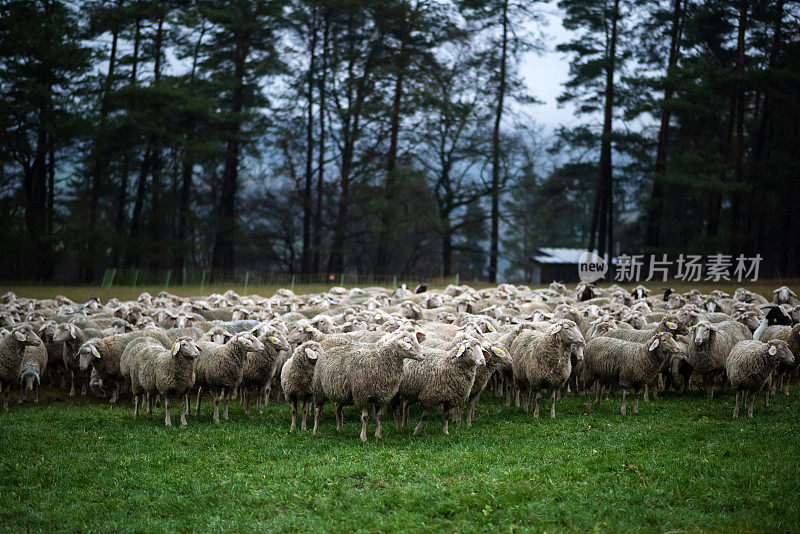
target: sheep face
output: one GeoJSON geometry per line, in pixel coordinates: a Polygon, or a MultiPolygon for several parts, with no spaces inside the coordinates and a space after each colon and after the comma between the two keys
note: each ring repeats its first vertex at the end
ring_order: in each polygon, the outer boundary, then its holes
{"type": "Polygon", "coordinates": [[[251,352],[263,352],[266,348],[262,342],[256,337],[249,333],[242,334],[238,334],[231,342],[235,342],[241,345],[246,351],[251,352]]]}
{"type": "Polygon", "coordinates": [[[484,356],[487,362],[502,363],[500,364],[511,365],[513,361],[508,351],[501,344],[492,342],[484,342],[482,346],[484,356]]]}
{"type": "Polygon", "coordinates": [[[53,336],[53,342],[64,342],[73,339],[77,338],[77,329],[75,325],[65,324],[59,324],[53,336]]]}
{"type": "Polygon", "coordinates": [[[80,369],[83,371],[87,370],[94,361],[101,358],[101,354],[92,342],[88,341],[81,346],[78,352],[80,369]]]}
{"type": "Polygon", "coordinates": [[[400,354],[405,358],[421,361],[425,358],[423,349],[419,343],[416,336],[411,333],[404,332],[392,339],[392,342],[396,347],[400,354]]]}
{"type": "Polygon", "coordinates": [[[30,326],[25,325],[12,331],[16,339],[23,347],[32,346],[36,346],[42,344],[41,339],[36,334],[30,326]]]}
{"type": "Polygon", "coordinates": [[[794,364],[795,358],[785,341],[777,339],[768,341],[766,350],[767,354],[781,363],[790,366],[794,364]]]}
{"type": "Polygon", "coordinates": [[[745,325],[751,332],[756,330],[759,326],[762,320],[758,313],[753,311],[748,311],[738,316],[737,321],[745,325]]]}
{"type": "Polygon", "coordinates": [[[290,351],[291,347],[289,343],[286,339],[281,333],[276,330],[274,330],[267,335],[263,337],[264,341],[270,343],[274,347],[276,351],[290,351]]]}
{"type": "Polygon", "coordinates": [[[575,322],[565,319],[560,321],[551,329],[550,333],[558,337],[563,345],[569,345],[571,354],[574,354],[579,361],[583,359],[583,348],[585,341],[575,322]]]}
{"type": "Polygon", "coordinates": [[[33,364],[29,364],[20,369],[20,384],[25,383],[25,389],[29,391],[33,390],[35,380],[37,387],[40,383],[40,376],[38,371],[33,364]]]}
{"type": "Polygon", "coordinates": [[[717,327],[705,321],[700,321],[693,329],[693,338],[696,345],[702,345],[706,343],[709,339],[712,331],[718,331],[717,327]]]}
{"type": "Polygon", "coordinates": [[[667,332],[663,332],[656,335],[647,348],[651,353],[660,347],[661,352],[668,357],[676,356],[682,354],[678,344],[671,334],[667,332]]]}
{"type": "Polygon", "coordinates": [[[197,320],[197,318],[189,315],[185,313],[179,313],[176,320],[176,328],[186,328],[192,326],[197,320]]]}
{"type": "Polygon", "coordinates": [[[669,333],[670,332],[673,336],[680,335],[688,335],[689,331],[685,323],[676,316],[667,316],[663,318],[663,323],[669,333]]]}
{"type": "Polygon", "coordinates": [[[461,359],[468,362],[472,362],[476,365],[482,366],[487,364],[483,352],[483,350],[479,342],[474,338],[469,338],[458,345],[458,347],[453,357],[454,360],[461,359]]]}
{"type": "Polygon", "coordinates": [[[790,289],[786,286],[782,286],[773,292],[774,297],[773,301],[777,303],[789,303],[792,301],[792,297],[797,298],[797,295],[790,289]]]}
{"type": "Polygon", "coordinates": [[[195,342],[191,337],[182,337],[173,344],[171,351],[173,357],[180,355],[187,359],[193,359],[203,351],[195,342]]]}
{"type": "MultiPolygon", "coordinates": [[[[133,327],[128,321],[118,318],[113,321],[112,326],[114,334],[121,334],[133,331],[133,327]]],[[[139,319],[138,318],[137,323],[145,319],[150,319],[143,317],[139,319]]]]}

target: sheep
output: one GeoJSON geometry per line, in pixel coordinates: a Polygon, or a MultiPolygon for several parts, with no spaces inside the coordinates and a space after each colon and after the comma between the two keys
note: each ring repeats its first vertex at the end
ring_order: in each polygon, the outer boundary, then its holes
{"type": "Polygon", "coordinates": [[[410,405],[418,403],[424,407],[419,422],[412,433],[417,436],[421,431],[429,409],[441,407],[443,420],[442,432],[447,436],[450,411],[454,408],[460,408],[467,399],[474,383],[477,366],[485,366],[485,360],[480,342],[472,337],[467,337],[445,349],[426,349],[426,358],[420,361],[409,361],[404,363],[402,376],[397,393],[397,402],[402,402],[402,421],[400,428],[405,429],[410,405]]]}
{"type": "MultiPolygon", "coordinates": [[[[792,353],[796,358],[800,357],[800,324],[796,324],[791,327],[783,325],[768,326],[761,332],[758,340],[765,341],[775,339],[779,339],[785,342],[792,353]]],[[[773,384],[773,392],[778,388],[784,388],[785,395],[789,395],[789,383],[788,376],[797,366],[797,358],[794,365],[787,365],[782,363],[778,366],[777,373],[780,379],[780,384],[773,384]]]]}
{"type": "Polygon", "coordinates": [[[773,291],[773,303],[778,304],[787,304],[791,306],[795,306],[800,304],[800,300],[797,296],[795,292],[790,289],[786,286],[781,286],[781,287],[773,291]]]}
{"type": "MultiPolygon", "coordinates": [[[[20,369],[21,364],[26,360],[26,348],[31,347],[44,347],[43,343],[32,328],[28,325],[23,325],[15,328],[0,340],[0,391],[4,395],[3,410],[8,412],[8,396],[11,383],[17,380],[23,380],[30,375],[27,369],[20,369]]],[[[32,378],[37,379],[35,371],[32,378]]]]}
{"type": "Polygon", "coordinates": [[[135,332],[88,340],[81,346],[78,352],[80,371],[87,371],[90,366],[96,369],[105,387],[113,384],[114,388],[109,403],[113,404],[117,402],[121,388],[125,379],[120,363],[123,351],[130,342],[143,337],[150,337],[157,340],[166,348],[172,346],[172,341],[160,331],[136,331],[135,332]]]}
{"type": "Polygon", "coordinates": [[[571,356],[575,345],[577,361],[583,360],[584,338],[574,321],[562,318],[545,332],[534,330],[526,330],[516,337],[509,351],[513,361],[512,367],[515,381],[518,389],[526,393],[524,408],[527,413],[531,400],[535,392],[534,418],[539,418],[539,402],[542,389],[550,390],[550,417],[555,419],[555,404],[557,391],[565,385],[571,374],[572,369],[571,356]]]}
{"type": "Polygon", "coordinates": [[[320,344],[314,341],[307,341],[295,349],[293,354],[286,362],[280,372],[280,379],[285,398],[291,405],[291,423],[290,430],[295,430],[296,424],[297,403],[302,400],[302,417],[300,430],[305,432],[306,428],[308,402],[312,399],[312,380],[316,362],[324,352],[320,344]]]}
{"type": "Polygon", "coordinates": [[[747,395],[752,394],[748,408],[748,417],[753,418],[753,407],[755,396],[758,391],[765,390],[765,407],[769,405],[769,387],[772,375],[780,363],[790,366],[795,363],[795,358],[784,340],[774,339],[766,343],[756,340],[741,341],[733,348],[726,363],[726,371],[732,386],[736,389],[736,402],[732,418],[737,418],[740,406],[747,404],[747,395]]]}
{"type": "Polygon", "coordinates": [[[467,413],[466,420],[467,426],[471,426],[474,417],[475,405],[490,379],[496,371],[511,369],[513,361],[508,351],[499,343],[487,340],[483,340],[481,344],[484,351],[485,365],[476,367],[476,375],[467,400],[467,413]]]}
{"type": "Polygon", "coordinates": [[[41,383],[41,376],[45,374],[47,368],[48,358],[48,354],[43,341],[38,344],[29,345],[24,348],[22,361],[19,366],[19,374],[21,390],[18,402],[27,401],[29,391],[34,390],[34,403],[38,404],[39,400],[38,395],[38,390],[41,383]]]}
{"type": "Polygon", "coordinates": [[[336,405],[337,430],[342,431],[342,405],[352,404],[361,409],[362,430],[359,438],[365,442],[369,409],[373,407],[376,424],[375,436],[378,440],[381,436],[380,422],[386,406],[394,397],[398,390],[403,371],[403,360],[407,358],[422,360],[425,356],[416,336],[406,332],[397,332],[374,344],[354,344],[341,347],[325,348],[324,357],[318,359],[312,383],[312,389],[315,407],[314,435],[318,432],[319,421],[325,402],[331,399],[336,405]]]}
{"type": "Polygon", "coordinates": [[[596,402],[599,403],[602,385],[622,387],[623,391],[621,414],[626,415],[628,388],[635,388],[634,413],[638,413],[639,392],[646,384],[650,384],[663,367],[665,362],[679,351],[679,347],[670,333],[666,332],[653,333],[648,343],[644,344],[605,337],[599,337],[592,340],[585,347],[582,377],[586,387],[586,409],[591,410],[589,385],[594,384],[596,402]]]}
{"type": "Polygon", "coordinates": [[[243,368],[247,352],[254,351],[260,352],[265,350],[263,343],[251,333],[238,333],[223,345],[201,341],[199,345],[203,352],[200,356],[195,358],[194,365],[196,380],[197,395],[195,415],[199,415],[203,389],[210,391],[214,399],[214,410],[213,419],[215,423],[219,423],[219,405],[221,401],[225,402],[223,417],[227,422],[230,396],[233,390],[238,387],[242,379],[243,368]]]}
{"type": "Polygon", "coordinates": [[[242,380],[240,386],[242,397],[241,401],[246,415],[250,413],[250,402],[254,392],[256,396],[256,408],[259,415],[263,414],[262,402],[267,405],[274,378],[278,369],[278,386],[280,369],[276,368],[278,364],[284,365],[285,360],[279,357],[283,353],[289,353],[291,349],[282,332],[266,323],[254,329],[251,333],[257,336],[266,348],[262,351],[251,351],[247,353],[242,372],[242,380]]]}
{"type": "Polygon", "coordinates": [[[703,377],[703,384],[709,398],[713,398],[714,388],[715,383],[721,381],[725,370],[725,362],[733,347],[740,341],[748,339],[739,328],[748,329],[740,323],[711,323],[701,320],[692,329],[689,342],[688,351],[689,362],[693,366],[695,371],[703,377]]]}
{"type": "Polygon", "coordinates": [[[75,396],[75,390],[76,374],[81,385],[81,395],[85,397],[89,378],[89,373],[80,370],[80,363],[78,355],[78,351],[86,340],[86,337],[83,330],[74,324],[61,323],[57,328],[52,340],[61,346],[62,352],[61,357],[64,367],[70,374],[70,388],[69,397],[75,396]]]}
{"type": "Polygon", "coordinates": [[[181,426],[187,426],[186,415],[189,403],[188,394],[195,382],[194,359],[202,351],[191,337],[182,337],[175,341],[171,348],[166,350],[160,342],[150,338],[142,338],[134,341],[125,348],[122,358],[128,361],[132,392],[134,396],[134,417],[138,416],[140,394],[144,393],[147,406],[147,414],[151,417],[153,401],[156,393],[164,399],[165,415],[165,425],[171,427],[170,398],[178,398],[180,402],[181,426]]]}

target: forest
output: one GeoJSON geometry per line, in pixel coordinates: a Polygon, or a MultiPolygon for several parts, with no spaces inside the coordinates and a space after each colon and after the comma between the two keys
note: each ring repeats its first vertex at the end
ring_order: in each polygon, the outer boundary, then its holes
{"type": "Polygon", "coordinates": [[[96,283],[106,268],[256,270],[294,273],[460,274],[465,280],[527,281],[531,259],[539,247],[572,247],[618,254],[761,254],[763,277],[800,276],[800,2],[779,0],[346,0],[2,0],[0,12],[0,279],[96,283]],[[576,110],[576,122],[547,131],[537,121],[537,86],[522,78],[519,67],[525,54],[554,52],[570,67],[558,101],[576,110]],[[553,42],[543,21],[543,12],[556,12],[569,39],[553,42]]]}

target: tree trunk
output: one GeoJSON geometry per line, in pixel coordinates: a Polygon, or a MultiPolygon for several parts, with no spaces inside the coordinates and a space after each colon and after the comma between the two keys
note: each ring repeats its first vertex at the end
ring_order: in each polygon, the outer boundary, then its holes
{"type": "Polygon", "coordinates": [[[318,80],[319,106],[319,120],[320,126],[318,160],[318,169],[316,203],[313,234],[313,270],[316,274],[320,271],[322,220],[322,211],[324,188],[325,144],[326,81],[327,73],[327,62],[329,31],[329,14],[326,8],[324,19],[321,74],[318,80]]]}
{"type": "MultiPolygon", "coordinates": [[[[745,38],[749,5],[748,0],[742,0],[740,7],[737,37],[737,53],[735,66],[736,88],[736,146],[734,164],[734,185],[739,186],[743,184],[744,142],[745,86],[745,38]]],[[[729,252],[735,255],[740,251],[740,238],[739,234],[741,211],[743,196],[742,191],[734,190],[732,194],[732,213],[729,252]]]]}
{"type": "Polygon", "coordinates": [[[376,271],[380,273],[386,273],[389,262],[389,251],[392,246],[393,235],[390,231],[395,217],[395,211],[393,207],[396,185],[396,172],[398,153],[398,143],[402,106],[404,77],[408,62],[407,46],[413,26],[411,15],[406,13],[407,5],[403,1],[398,8],[403,10],[400,32],[400,41],[395,63],[395,78],[390,125],[390,144],[387,156],[386,177],[386,182],[384,190],[384,203],[377,245],[376,271]]]}
{"type": "Polygon", "coordinates": [[[49,153],[48,143],[50,126],[48,120],[52,115],[52,109],[50,92],[48,86],[48,93],[39,109],[36,147],[32,164],[23,171],[23,190],[26,203],[25,218],[26,227],[31,238],[29,263],[31,267],[27,274],[31,275],[38,280],[44,281],[52,279],[52,251],[47,235],[47,193],[48,172],[47,157],[49,153]]]}
{"type": "Polygon", "coordinates": [[[236,34],[236,49],[234,57],[234,86],[230,110],[232,119],[229,125],[229,136],[225,156],[225,164],[222,180],[222,189],[217,228],[217,233],[213,255],[212,265],[215,270],[231,270],[234,265],[234,259],[233,238],[236,232],[236,226],[235,200],[238,184],[238,168],[240,148],[241,112],[243,108],[245,66],[249,49],[250,33],[236,34]]]}
{"type": "Polygon", "coordinates": [[[313,141],[314,117],[313,102],[315,59],[317,41],[317,11],[314,7],[310,29],[311,35],[309,50],[309,67],[307,75],[307,98],[306,149],[305,185],[303,195],[303,240],[301,258],[301,273],[309,273],[311,265],[311,249],[312,199],[313,165],[314,152],[313,141]]]}
{"type": "Polygon", "coordinates": [[[610,233],[613,229],[613,225],[610,220],[613,215],[613,181],[611,137],[613,126],[614,92],[614,80],[616,57],[617,31],[619,16],[619,1],[615,0],[612,14],[610,39],[606,61],[606,68],[604,118],[601,142],[601,150],[599,166],[599,181],[602,185],[600,218],[598,222],[599,228],[598,250],[601,256],[608,250],[608,260],[610,265],[613,248],[613,237],[610,233]],[[606,250],[606,238],[609,242],[606,250]]]}
{"type": "Polygon", "coordinates": [[[682,0],[674,0],[669,55],[665,81],[664,96],[661,112],[660,126],[658,136],[653,185],[651,193],[645,241],[645,249],[654,250],[660,246],[660,235],[663,216],[663,203],[665,186],[663,182],[666,172],[667,152],[669,145],[669,131],[671,115],[670,103],[674,93],[674,85],[670,77],[673,73],[680,56],[682,29],[682,0]]]}
{"type": "MultiPolygon", "coordinates": [[[[166,229],[164,223],[161,205],[161,198],[163,194],[161,182],[161,176],[163,168],[161,146],[154,132],[151,139],[152,153],[151,209],[150,236],[154,253],[149,254],[151,267],[155,269],[160,268],[160,261],[162,256],[160,252],[160,245],[166,229]]],[[[163,33],[164,13],[160,12],[154,44],[154,85],[158,85],[160,81],[161,69],[161,60],[163,40],[163,33]]]]}
{"type": "Polygon", "coordinates": [[[505,0],[502,7],[502,36],[498,96],[492,138],[492,176],[491,199],[491,227],[490,250],[489,282],[496,283],[497,279],[499,244],[499,200],[500,178],[500,131],[507,81],[506,69],[508,38],[508,0],[505,0]]]}

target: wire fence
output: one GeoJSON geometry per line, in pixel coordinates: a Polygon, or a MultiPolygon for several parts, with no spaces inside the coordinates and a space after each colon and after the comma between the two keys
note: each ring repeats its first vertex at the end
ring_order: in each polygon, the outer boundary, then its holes
{"type": "Polygon", "coordinates": [[[334,274],[322,273],[298,274],[274,272],[242,271],[224,271],[205,269],[156,270],[129,268],[122,269],[110,268],[105,271],[101,284],[101,288],[124,287],[162,287],[166,290],[171,287],[199,286],[201,291],[208,286],[225,286],[231,288],[242,288],[245,293],[252,287],[267,286],[277,286],[291,288],[301,285],[312,285],[322,287],[345,286],[370,286],[397,287],[405,283],[411,290],[418,284],[425,284],[436,287],[452,283],[457,285],[461,282],[458,274],[451,277],[441,278],[407,275],[386,275],[347,273],[334,274]]]}

